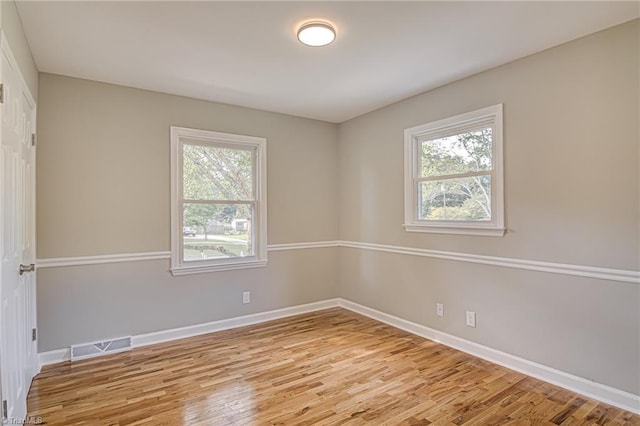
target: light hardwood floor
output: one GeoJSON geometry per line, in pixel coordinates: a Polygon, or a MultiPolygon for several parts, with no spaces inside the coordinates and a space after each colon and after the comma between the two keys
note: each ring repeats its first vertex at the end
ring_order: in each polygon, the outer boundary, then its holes
{"type": "Polygon", "coordinates": [[[640,425],[640,417],[512,371],[342,309],[336,308],[260,324],[137,349],[124,353],[72,363],[68,362],[46,367],[33,383],[28,400],[29,416],[41,416],[47,425],[275,425],[350,424],[395,425],[552,425],[640,425]]]}

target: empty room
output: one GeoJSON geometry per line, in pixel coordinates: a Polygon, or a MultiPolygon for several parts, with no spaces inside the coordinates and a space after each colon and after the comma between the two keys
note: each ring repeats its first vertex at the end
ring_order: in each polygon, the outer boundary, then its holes
{"type": "Polygon", "coordinates": [[[0,406],[3,424],[91,425],[640,425],[640,3],[633,1],[325,1],[58,1],[0,0],[0,260],[0,406]]]}

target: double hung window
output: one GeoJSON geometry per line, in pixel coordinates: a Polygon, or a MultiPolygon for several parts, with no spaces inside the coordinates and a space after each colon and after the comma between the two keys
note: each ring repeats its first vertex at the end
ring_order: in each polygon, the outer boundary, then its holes
{"type": "Polygon", "coordinates": [[[502,104],[411,128],[405,130],[405,226],[406,231],[500,236],[504,235],[502,132],[502,104]]]}
{"type": "Polygon", "coordinates": [[[174,275],[262,266],[266,263],[266,140],[262,138],[175,127],[171,127],[172,163],[172,271],[174,275]]]}

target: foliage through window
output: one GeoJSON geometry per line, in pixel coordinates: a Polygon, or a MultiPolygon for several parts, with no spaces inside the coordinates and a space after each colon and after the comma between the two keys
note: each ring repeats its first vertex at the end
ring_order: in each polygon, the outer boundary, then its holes
{"type": "Polygon", "coordinates": [[[259,138],[172,127],[172,261],[172,273],[179,274],[262,266],[266,263],[266,206],[265,191],[266,140],[259,138]]]}
{"type": "Polygon", "coordinates": [[[469,113],[405,130],[405,228],[409,231],[449,233],[464,233],[488,235],[504,235],[502,165],[502,104],[469,113]]]}

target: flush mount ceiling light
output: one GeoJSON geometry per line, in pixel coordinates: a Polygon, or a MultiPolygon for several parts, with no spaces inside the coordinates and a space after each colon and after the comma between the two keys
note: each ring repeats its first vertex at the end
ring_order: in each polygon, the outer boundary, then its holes
{"type": "Polygon", "coordinates": [[[318,21],[312,21],[304,24],[300,27],[297,33],[297,37],[300,42],[306,45],[314,47],[318,47],[327,45],[334,41],[336,34],[335,29],[329,23],[318,21]]]}

